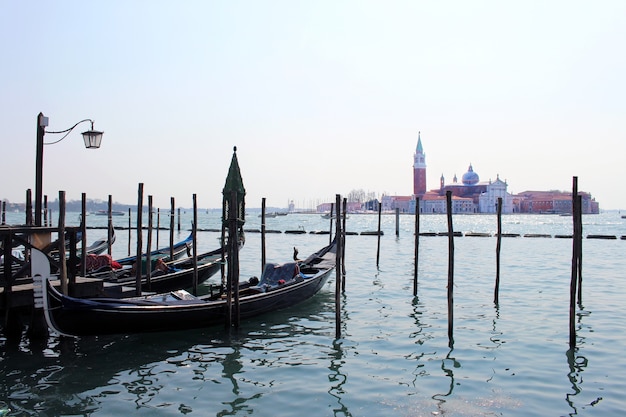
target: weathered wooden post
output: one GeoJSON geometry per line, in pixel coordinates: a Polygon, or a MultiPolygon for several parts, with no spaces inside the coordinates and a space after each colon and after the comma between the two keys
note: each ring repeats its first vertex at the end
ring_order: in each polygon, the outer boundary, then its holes
{"type": "Polygon", "coordinates": [[[576,347],[576,329],[575,325],[576,321],[576,299],[578,275],[577,277],[579,256],[578,251],[579,247],[579,243],[578,243],[580,230],[578,222],[579,199],[578,198],[578,178],[574,175],[573,180],[572,200],[573,228],[572,264],[571,269],[570,294],[569,317],[569,344],[571,348],[576,347]]]}
{"type": "Polygon", "coordinates": [[[108,204],[107,227],[107,239],[108,237],[107,253],[108,255],[112,255],[112,241],[113,233],[112,208],[112,195],[108,194],[108,204]]]}
{"type": "Polygon", "coordinates": [[[86,203],[86,193],[82,193],[81,196],[81,258],[81,269],[80,273],[82,277],[86,277],[86,258],[87,256],[86,251],[87,247],[86,224],[86,218],[87,214],[86,203]]]}
{"type": "Polygon", "coordinates": [[[147,291],[151,291],[152,265],[151,253],[152,251],[152,241],[153,219],[152,213],[153,201],[153,196],[149,194],[148,199],[148,228],[147,235],[146,258],[146,287],[147,291]]]}
{"type": "Polygon", "coordinates": [[[52,224],[52,220],[51,215],[49,216],[48,204],[47,199],[47,195],[44,195],[43,213],[44,225],[45,226],[51,226],[52,224]]]}
{"type": "Polygon", "coordinates": [[[382,205],[380,202],[378,205],[378,219],[377,240],[377,249],[376,260],[376,264],[377,268],[379,266],[380,252],[381,229],[381,223],[382,205]]]}
{"type": "MultiPolygon", "coordinates": [[[[335,238],[337,243],[336,252],[336,262],[335,269],[336,273],[335,286],[335,295],[336,339],[341,338],[341,261],[341,227],[340,219],[341,211],[341,197],[338,193],[336,196],[336,227],[335,238]]],[[[331,212],[331,218],[332,216],[332,210],[331,212]]]]}
{"type": "Polygon", "coordinates": [[[65,245],[65,216],[66,212],[65,203],[65,191],[59,191],[59,208],[58,231],[58,242],[59,264],[60,266],[59,277],[63,294],[67,295],[69,294],[68,290],[67,269],[65,245]]]}
{"type": "Polygon", "coordinates": [[[160,220],[160,208],[157,208],[157,226],[156,237],[156,241],[155,248],[159,249],[159,238],[160,220]]]}
{"type": "Polygon", "coordinates": [[[130,206],[128,209],[128,256],[132,255],[131,254],[131,241],[132,235],[131,237],[132,224],[131,222],[132,214],[130,206]]]}
{"type": "Polygon", "coordinates": [[[582,215],[582,196],[577,194],[577,214],[576,219],[578,227],[577,252],[578,258],[578,283],[577,287],[578,295],[578,304],[582,306],[582,258],[583,254],[582,243],[583,230],[582,215]]]}
{"type": "Polygon", "coordinates": [[[399,237],[399,209],[400,208],[396,207],[395,212],[395,217],[396,223],[395,232],[397,237],[399,237]]]}
{"type": "Polygon", "coordinates": [[[192,233],[193,245],[192,250],[193,258],[192,256],[193,268],[193,294],[198,296],[198,275],[197,252],[197,196],[195,193],[192,195],[193,203],[193,216],[192,233]]]}
{"type": "Polygon", "coordinates": [[[342,225],[341,229],[342,233],[341,235],[342,239],[341,254],[341,262],[340,262],[342,270],[342,291],[346,292],[345,291],[346,281],[345,275],[346,277],[345,262],[345,242],[346,230],[347,208],[347,200],[345,197],[343,200],[342,214],[343,212],[342,221],[342,225]]]}
{"type": "MultiPolygon", "coordinates": [[[[143,198],[143,183],[139,183],[138,190],[137,217],[137,235],[136,256],[135,285],[136,295],[140,296],[142,292],[142,284],[141,282],[143,269],[142,264],[143,263],[142,248],[143,243],[142,224],[143,198]]],[[[148,269],[150,265],[146,265],[146,269],[148,269]]]]}
{"type": "Polygon", "coordinates": [[[335,206],[335,203],[331,203],[330,213],[329,220],[329,245],[332,241],[333,235],[333,222],[335,206]]]}
{"type": "Polygon", "coordinates": [[[32,198],[32,191],[31,189],[27,189],[26,194],[25,220],[25,224],[28,225],[32,226],[33,224],[33,219],[32,198]]]}
{"type": "Polygon", "coordinates": [[[453,315],[454,311],[453,298],[454,276],[454,236],[452,218],[452,193],[448,190],[446,193],[446,203],[447,207],[446,210],[447,214],[448,232],[449,259],[448,266],[448,284],[447,288],[448,298],[448,325],[449,347],[452,347],[454,343],[453,336],[453,315]]]}
{"type": "Polygon", "coordinates": [[[501,222],[502,204],[502,198],[499,196],[497,204],[497,233],[496,237],[497,241],[496,246],[496,279],[494,293],[494,302],[497,306],[499,303],[499,294],[500,272],[500,254],[501,248],[502,226],[501,222]]]}
{"type": "Polygon", "coordinates": [[[266,227],[265,211],[266,207],[266,199],[264,196],[262,199],[261,223],[261,273],[263,272],[265,267],[266,261],[266,243],[265,239],[266,227]]]}
{"type": "Polygon", "coordinates": [[[175,201],[174,197],[171,197],[170,200],[171,205],[170,208],[170,226],[169,235],[170,261],[174,260],[174,238],[175,216],[175,201]]]}
{"type": "Polygon", "coordinates": [[[417,296],[418,280],[418,270],[419,248],[419,237],[420,229],[419,206],[419,197],[416,197],[415,202],[415,216],[414,245],[414,275],[413,292],[413,296],[417,296]]]}

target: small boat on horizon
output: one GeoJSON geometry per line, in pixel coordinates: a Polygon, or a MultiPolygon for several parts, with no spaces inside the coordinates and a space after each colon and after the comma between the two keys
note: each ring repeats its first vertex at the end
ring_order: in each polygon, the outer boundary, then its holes
{"type": "MultiPolygon", "coordinates": [[[[125,212],[120,210],[112,210],[111,213],[112,216],[121,216],[125,215],[125,212]]],[[[92,214],[99,215],[107,215],[109,214],[108,210],[99,210],[95,212],[92,214]]]]}

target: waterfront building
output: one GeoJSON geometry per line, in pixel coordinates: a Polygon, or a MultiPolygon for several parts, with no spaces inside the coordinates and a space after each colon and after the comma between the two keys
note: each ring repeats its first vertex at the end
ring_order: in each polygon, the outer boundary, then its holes
{"type": "Polygon", "coordinates": [[[426,192],[427,188],[426,183],[426,170],[425,155],[421,141],[421,135],[418,131],[418,140],[415,153],[414,153],[413,176],[413,196],[423,196],[426,192]]]}
{"type": "MultiPolygon", "coordinates": [[[[419,197],[420,213],[428,214],[446,213],[446,194],[449,190],[452,195],[452,212],[457,214],[488,213],[496,213],[498,200],[502,198],[502,213],[557,213],[572,214],[572,193],[560,191],[528,191],[515,195],[508,192],[508,183],[497,174],[495,180],[480,181],[480,177],[471,163],[459,182],[455,173],[451,183],[446,184],[444,175],[441,174],[439,188],[426,191],[426,157],[421,139],[421,132],[418,132],[417,146],[413,156],[413,194],[409,196],[383,195],[380,202],[382,211],[391,212],[397,210],[401,213],[416,213],[415,200],[419,197]]],[[[582,203],[582,214],[599,214],[599,205],[590,193],[580,192],[582,203]]],[[[360,211],[378,211],[378,205],[371,202],[361,204],[360,211]]],[[[318,206],[318,212],[330,211],[330,203],[318,206]]],[[[356,206],[352,206],[351,211],[359,211],[356,206]]]]}
{"type": "MultiPolygon", "coordinates": [[[[570,214],[573,212],[572,205],[572,193],[562,191],[552,190],[550,191],[525,191],[518,194],[516,199],[516,203],[519,207],[519,212],[525,213],[544,214],[548,214],[552,213],[559,214],[570,214]]],[[[584,214],[599,214],[599,203],[592,197],[590,193],[578,191],[581,198],[581,212],[584,214]]]]}

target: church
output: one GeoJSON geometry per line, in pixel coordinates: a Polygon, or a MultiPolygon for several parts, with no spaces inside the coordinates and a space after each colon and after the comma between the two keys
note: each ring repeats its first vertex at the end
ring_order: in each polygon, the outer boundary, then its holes
{"type": "MultiPolygon", "coordinates": [[[[413,158],[413,196],[383,196],[381,202],[383,211],[394,211],[398,208],[401,213],[415,213],[415,200],[419,197],[419,212],[425,214],[446,213],[446,192],[451,190],[452,198],[452,212],[457,214],[486,213],[497,213],[498,198],[502,198],[502,213],[571,213],[571,193],[559,191],[526,191],[517,195],[510,194],[507,190],[508,184],[497,175],[495,180],[481,181],[479,175],[475,172],[471,163],[459,182],[455,174],[451,183],[447,184],[442,173],[438,189],[427,190],[426,179],[426,158],[421,139],[421,132],[418,132],[418,139],[416,148],[413,158]]],[[[579,192],[582,197],[583,213],[592,214],[599,214],[599,204],[593,199],[589,193],[579,192]]]]}

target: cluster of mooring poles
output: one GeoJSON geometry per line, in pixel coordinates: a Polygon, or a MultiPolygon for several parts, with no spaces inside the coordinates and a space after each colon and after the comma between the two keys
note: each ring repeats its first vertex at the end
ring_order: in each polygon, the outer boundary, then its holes
{"type": "MultiPolygon", "coordinates": [[[[335,271],[336,275],[335,280],[335,305],[336,339],[341,338],[341,293],[345,291],[345,277],[346,273],[345,268],[345,236],[347,199],[344,198],[342,203],[341,195],[337,194],[335,203],[331,203],[329,227],[329,245],[333,240],[333,218],[335,221],[334,237],[337,243],[336,250],[335,271]]],[[[265,252],[265,215],[266,199],[262,198],[261,225],[261,271],[264,270],[266,261],[265,252]]]]}
{"type": "MultiPolygon", "coordinates": [[[[578,177],[573,177],[572,207],[573,213],[573,249],[571,275],[570,290],[569,331],[569,343],[572,348],[576,346],[576,304],[582,305],[582,198],[578,193],[578,177]]],[[[447,290],[448,312],[448,328],[449,346],[452,347],[454,343],[453,334],[454,300],[453,294],[454,282],[454,234],[452,218],[452,191],[446,191],[446,199],[448,250],[448,273],[447,290]]],[[[501,218],[502,212],[502,197],[497,199],[496,268],[496,272],[494,292],[494,303],[497,307],[499,303],[501,238],[503,234],[501,218]]],[[[419,196],[415,201],[415,225],[414,234],[415,238],[414,251],[413,296],[417,296],[418,286],[419,242],[420,231],[419,196]]],[[[380,243],[377,249],[377,267],[380,247],[380,243]]],[[[396,235],[400,234],[397,224],[396,226],[396,235]]]]}
{"type": "MultiPolygon", "coordinates": [[[[243,226],[245,222],[245,192],[234,146],[230,168],[223,191],[223,206],[221,236],[222,260],[227,256],[227,271],[222,263],[221,278],[227,292],[227,303],[226,326],[238,328],[240,321],[239,298],[239,243],[243,235],[243,226]]],[[[573,231],[569,313],[569,343],[572,348],[576,346],[576,305],[582,306],[582,198],[578,193],[578,178],[573,176],[572,207],[573,231]]],[[[329,240],[333,241],[333,220],[335,220],[334,235],[337,241],[335,293],[336,325],[336,339],[341,338],[341,293],[345,291],[345,240],[347,200],[337,194],[335,203],[331,204],[329,230],[329,240]]],[[[446,191],[446,200],[448,251],[448,277],[447,286],[449,347],[453,347],[454,289],[454,235],[452,216],[452,192],[446,191]]],[[[137,217],[136,222],[137,245],[136,294],[142,295],[142,269],[139,265],[143,255],[142,217],[143,207],[143,182],[138,187],[137,217]]],[[[69,275],[64,244],[59,244],[59,276],[62,292],[66,294],[70,293],[76,280],[75,262],[71,261],[69,275]]],[[[500,258],[502,230],[502,198],[497,199],[496,270],[494,293],[494,305],[499,305],[500,267],[500,258]]],[[[420,228],[419,197],[415,198],[415,207],[413,296],[417,296],[418,288],[419,244],[420,228]]],[[[197,197],[193,194],[192,250],[193,266],[193,292],[197,296],[198,278],[197,251],[197,197]]],[[[82,201],[80,230],[82,239],[81,262],[81,275],[86,276],[86,194],[82,193],[82,201]]],[[[66,233],[65,218],[65,191],[59,191],[59,217],[57,230],[60,242],[64,242],[66,233]]],[[[148,195],[148,231],[147,235],[146,264],[150,266],[154,209],[152,205],[152,196],[148,195]]],[[[265,197],[262,201],[261,248],[261,271],[266,264],[265,238],[265,197]]],[[[170,212],[170,259],[174,258],[175,201],[172,196],[170,212]]],[[[108,195],[108,244],[107,253],[111,255],[111,247],[114,231],[112,220],[112,196],[108,195]]],[[[31,189],[27,193],[26,225],[33,225],[31,189]]],[[[378,234],[376,265],[379,267],[382,205],[378,205],[378,234]]],[[[76,228],[69,228],[71,259],[75,258],[76,238],[76,228]]],[[[150,291],[151,277],[151,268],[147,268],[145,289],[150,291]]],[[[44,224],[49,224],[47,205],[47,196],[44,196],[44,224]]],[[[129,208],[129,227],[128,252],[130,256],[131,212],[129,208]]],[[[399,212],[396,208],[396,236],[399,236],[399,212]]],[[[157,248],[160,217],[157,217],[157,248]]],[[[5,242],[5,251],[12,246],[9,242],[5,242]]],[[[178,227],[180,231],[180,208],[179,210],[178,227]]],[[[3,225],[5,211],[3,206],[2,215],[3,225]]],[[[5,259],[9,259],[10,254],[5,252],[5,259]]],[[[36,330],[40,326],[31,326],[36,330]]]]}

